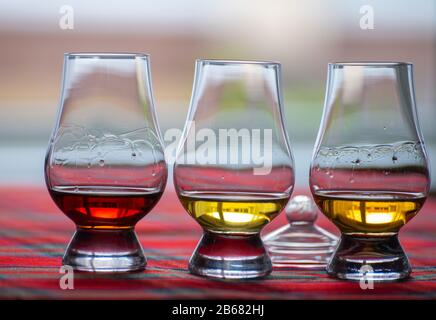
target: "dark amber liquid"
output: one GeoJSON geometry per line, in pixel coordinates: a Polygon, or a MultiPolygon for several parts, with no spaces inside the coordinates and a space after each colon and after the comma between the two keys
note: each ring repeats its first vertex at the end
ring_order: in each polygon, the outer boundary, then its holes
{"type": "Polygon", "coordinates": [[[72,220],[80,227],[85,228],[118,229],[131,228],[153,208],[160,199],[162,192],[150,191],[146,189],[136,188],[91,187],[53,187],[50,191],[51,196],[59,208],[72,220]]]}

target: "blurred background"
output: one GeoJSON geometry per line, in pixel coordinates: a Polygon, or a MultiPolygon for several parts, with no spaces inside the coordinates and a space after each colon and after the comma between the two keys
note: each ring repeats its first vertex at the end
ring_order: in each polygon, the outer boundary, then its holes
{"type": "Polygon", "coordinates": [[[76,1],[68,0],[34,1],[0,0],[0,185],[24,184],[43,185],[43,163],[46,147],[55,119],[60,91],[63,53],[83,51],[142,52],[151,54],[153,84],[157,110],[162,130],[183,127],[189,103],[194,72],[194,59],[199,58],[274,60],[282,62],[286,123],[296,161],[298,187],[307,187],[308,168],[322,112],[328,61],[383,60],[412,62],[414,66],[418,111],[424,135],[433,164],[433,190],[436,190],[436,108],[436,2],[432,0],[386,0],[382,1],[334,0],[273,0],[170,0],[76,1]],[[362,15],[359,8],[369,4],[374,10],[374,29],[362,30],[359,23],[362,15]],[[65,4],[73,8],[74,30],[63,30],[58,24],[64,14],[59,11],[65,4]]]}

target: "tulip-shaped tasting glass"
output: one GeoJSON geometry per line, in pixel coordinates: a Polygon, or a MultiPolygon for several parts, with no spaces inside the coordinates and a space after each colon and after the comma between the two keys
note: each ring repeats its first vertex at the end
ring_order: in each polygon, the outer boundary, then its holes
{"type": "Polygon", "coordinates": [[[167,170],[158,125],[156,119],[150,77],[149,56],[141,54],[109,54],[78,53],[65,55],[61,100],[57,119],[47,152],[45,167],[46,184],[54,202],[77,226],[77,230],[68,247],[62,262],[78,270],[110,272],[142,270],[145,266],[146,260],[134,231],[135,224],[148,213],[159,200],[166,184],[167,170]]]}
{"type": "Polygon", "coordinates": [[[339,278],[357,280],[363,277],[377,281],[394,280],[407,277],[411,271],[409,262],[399,243],[397,236],[399,229],[415,216],[422,206],[427,196],[429,188],[429,171],[426,153],[417,118],[411,64],[403,63],[334,63],[329,64],[325,106],[311,165],[310,174],[310,187],[315,200],[320,209],[342,232],[340,243],[327,268],[328,273],[339,278]]]}
{"type": "Polygon", "coordinates": [[[293,161],[284,125],[280,84],[280,64],[271,62],[204,60],[197,60],[191,103],[186,124],[177,155],[174,170],[174,180],[177,193],[185,209],[203,228],[204,234],[190,260],[189,269],[193,274],[221,278],[253,278],[265,276],[271,272],[271,261],[267,254],[259,235],[262,228],[276,217],[285,206],[291,194],[294,182],[293,161]]]}

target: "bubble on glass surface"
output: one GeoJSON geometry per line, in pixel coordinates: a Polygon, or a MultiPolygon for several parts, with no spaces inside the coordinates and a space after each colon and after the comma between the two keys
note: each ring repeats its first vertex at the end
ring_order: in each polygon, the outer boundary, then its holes
{"type": "Polygon", "coordinates": [[[400,158],[407,159],[420,159],[424,161],[424,156],[421,143],[416,141],[401,141],[401,142],[390,144],[376,145],[354,146],[321,147],[316,156],[314,165],[316,169],[323,168],[328,176],[332,167],[332,163],[339,167],[344,165],[361,166],[369,165],[375,162],[385,162],[388,166],[388,162],[398,164],[400,158]]]}
{"type": "Polygon", "coordinates": [[[358,165],[360,164],[361,160],[359,159],[355,159],[357,160],[353,160],[352,163],[358,165]]]}

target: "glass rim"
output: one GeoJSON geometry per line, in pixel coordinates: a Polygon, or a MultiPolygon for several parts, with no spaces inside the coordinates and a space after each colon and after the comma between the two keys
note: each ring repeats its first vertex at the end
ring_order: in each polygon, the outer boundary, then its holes
{"type": "Polygon", "coordinates": [[[243,64],[250,65],[254,65],[275,66],[280,66],[281,64],[282,63],[276,61],[260,60],[244,60],[234,59],[236,60],[230,59],[196,59],[197,64],[198,63],[206,64],[219,65],[239,65],[243,64]]]}
{"type": "Polygon", "coordinates": [[[336,62],[328,63],[329,66],[334,67],[348,67],[352,66],[365,67],[387,67],[408,66],[413,66],[413,64],[408,62],[388,61],[352,61],[348,62],[336,62]]]}
{"type": "Polygon", "coordinates": [[[138,58],[149,58],[150,56],[149,54],[139,53],[117,52],[67,52],[69,53],[64,53],[64,57],[67,58],[93,58],[110,59],[117,58],[121,59],[138,58]]]}

